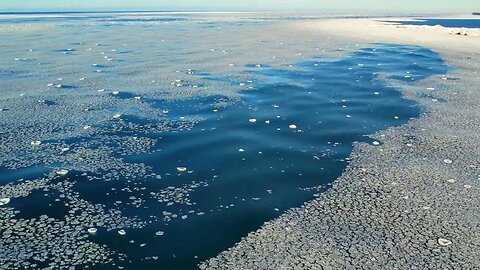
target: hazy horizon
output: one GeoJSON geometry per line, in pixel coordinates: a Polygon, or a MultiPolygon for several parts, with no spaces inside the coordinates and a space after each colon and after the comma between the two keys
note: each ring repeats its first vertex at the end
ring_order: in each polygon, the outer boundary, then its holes
{"type": "Polygon", "coordinates": [[[313,0],[299,0],[295,1],[277,0],[264,0],[260,1],[250,0],[239,1],[235,0],[224,1],[220,3],[210,0],[203,1],[187,0],[180,2],[169,0],[162,1],[140,0],[124,0],[120,2],[115,0],[106,0],[102,1],[88,0],[73,0],[69,1],[49,0],[38,1],[30,0],[19,0],[3,3],[0,7],[0,12],[60,12],[71,11],[78,12],[85,11],[89,12],[94,11],[186,11],[199,12],[212,11],[219,12],[223,11],[228,12],[309,12],[336,13],[357,13],[361,14],[370,13],[391,13],[393,14],[404,13],[469,13],[478,11],[478,3],[473,0],[455,1],[451,0],[439,2],[434,0],[420,1],[408,0],[384,3],[386,1],[376,0],[363,0],[357,1],[353,0],[335,1],[329,0],[320,2],[313,0]]]}

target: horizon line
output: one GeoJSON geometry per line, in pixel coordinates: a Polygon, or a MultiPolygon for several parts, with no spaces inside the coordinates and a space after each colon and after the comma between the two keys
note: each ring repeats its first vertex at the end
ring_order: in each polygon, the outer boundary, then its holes
{"type": "Polygon", "coordinates": [[[376,15],[397,15],[401,14],[406,16],[421,15],[429,15],[436,14],[440,15],[451,14],[472,14],[476,11],[468,12],[439,12],[441,11],[433,12],[410,12],[402,11],[404,12],[381,11],[341,11],[325,10],[321,11],[293,10],[260,10],[256,11],[238,10],[167,10],[128,9],[114,10],[42,10],[33,10],[29,11],[23,10],[0,10],[0,15],[35,14],[82,14],[105,13],[109,13],[113,14],[118,13],[209,13],[213,14],[226,13],[246,13],[244,14],[253,13],[294,13],[315,14],[313,13],[322,14],[342,14],[369,15],[367,14],[376,15]]]}

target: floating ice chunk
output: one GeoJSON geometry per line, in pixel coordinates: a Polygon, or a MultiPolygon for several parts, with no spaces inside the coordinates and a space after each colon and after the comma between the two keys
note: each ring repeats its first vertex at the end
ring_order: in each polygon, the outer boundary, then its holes
{"type": "Polygon", "coordinates": [[[442,246],[448,246],[452,244],[452,241],[449,240],[444,238],[439,238],[438,240],[438,244],[442,246]]]}
{"type": "Polygon", "coordinates": [[[257,120],[253,118],[252,118],[250,119],[249,120],[250,123],[255,123],[257,120]]]}
{"type": "Polygon", "coordinates": [[[118,234],[122,236],[126,235],[126,231],[122,229],[118,231],[118,234]]]}
{"type": "Polygon", "coordinates": [[[288,126],[290,127],[288,128],[292,129],[296,129],[298,127],[294,124],[292,124],[288,126]]]}
{"type": "Polygon", "coordinates": [[[180,172],[184,172],[188,169],[185,167],[177,167],[177,171],[180,172]]]}
{"type": "Polygon", "coordinates": [[[121,113],[117,113],[113,115],[113,119],[120,119],[122,115],[121,113]]]}
{"type": "Polygon", "coordinates": [[[33,141],[32,140],[31,145],[35,146],[39,146],[42,142],[40,141],[33,141]]]}
{"type": "Polygon", "coordinates": [[[60,176],[64,176],[68,174],[69,171],[67,170],[63,169],[56,172],[56,174],[60,176]]]}
{"type": "Polygon", "coordinates": [[[97,230],[96,228],[90,228],[86,231],[88,231],[88,233],[92,234],[96,234],[97,230]]]}
{"type": "Polygon", "coordinates": [[[10,198],[0,198],[0,206],[2,206],[8,204],[10,202],[10,198]]]}

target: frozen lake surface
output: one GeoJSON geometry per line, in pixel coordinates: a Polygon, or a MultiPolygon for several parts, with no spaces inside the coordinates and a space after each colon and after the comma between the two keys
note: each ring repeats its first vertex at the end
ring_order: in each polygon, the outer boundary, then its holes
{"type": "Polygon", "coordinates": [[[449,70],[437,53],[421,47],[386,44],[339,44],[309,32],[302,33],[291,27],[296,21],[315,19],[311,16],[247,14],[51,14],[47,16],[3,16],[0,22],[2,45],[0,49],[0,223],[1,241],[0,264],[10,269],[80,265],[92,269],[188,269],[230,247],[244,236],[290,208],[299,206],[324,191],[344,170],[354,142],[380,144],[365,136],[380,130],[405,123],[421,113],[421,109],[412,101],[403,98],[397,87],[404,87],[432,75],[444,74],[449,70]]]}

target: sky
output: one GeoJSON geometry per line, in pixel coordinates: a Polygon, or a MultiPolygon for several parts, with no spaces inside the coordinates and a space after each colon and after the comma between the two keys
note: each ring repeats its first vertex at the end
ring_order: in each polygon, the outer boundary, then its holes
{"type": "Polygon", "coordinates": [[[429,13],[470,13],[474,11],[480,11],[480,0],[0,0],[0,11],[98,11],[144,10],[169,11],[175,10],[180,11],[297,11],[361,13],[429,13]]]}

